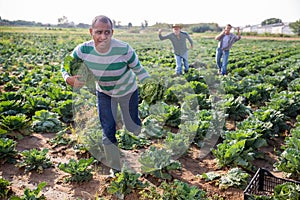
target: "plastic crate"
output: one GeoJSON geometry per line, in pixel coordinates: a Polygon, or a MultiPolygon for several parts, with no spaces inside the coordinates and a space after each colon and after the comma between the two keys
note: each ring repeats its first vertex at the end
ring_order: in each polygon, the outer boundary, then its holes
{"type": "Polygon", "coordinates": [[[282,178],[279,178],[275,176],[267,170],[263,168],[259,168],[244,191],[244,200],[251,200],[254,195],[259,196],[264,196],[269,197],[273,195],[275,186],[278,185],[282,184],[286,182],[292,182],[300,185],[300,182],[295,181],[282,178]]]}

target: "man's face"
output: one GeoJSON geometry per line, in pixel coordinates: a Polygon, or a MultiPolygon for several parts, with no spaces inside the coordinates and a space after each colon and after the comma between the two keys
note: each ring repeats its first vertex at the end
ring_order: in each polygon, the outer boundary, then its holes
{"type": "Polygon", "coordinates": [[[104,23],[99,20],[98,20],[90,30],[90,34],[91,34],[95,43],[95,46],[98,52],[99,51],[101,53],[105,53],[109,50],[110,46],[111,39],[113,34],[113,30],[111,24],[109,23],[104,23]]]}
{"type": "Polygon", "coordinates": [[[228,34],[230,33],[231,27],[232,26],[226,26],[225,29],[225,34],[229,35],[228,34]]]}
{"type": "Polygon", "coordinates": [[[180,29],[181,31],[180,27],[175,27],[174,26],[173,31],[175,34],[175,35],[179,35],[180,33],[180,29]]]}

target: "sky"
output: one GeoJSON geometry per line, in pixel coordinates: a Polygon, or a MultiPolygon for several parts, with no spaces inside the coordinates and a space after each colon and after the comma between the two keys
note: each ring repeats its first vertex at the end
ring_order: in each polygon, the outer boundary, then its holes
{"type": "Polygon", "coordinates": [[[139,26],[146,20],[150,26],[156,23],[166,23],[170,24],[177,23],[189,24],[196,23],[218,23],[219,26],[223,26],[229,23],[235,27],[240,26],[252,25],[259,24],[266,19],[273,18],[278,18],[285,22],[294,22],[300,19],[300,0],[253,0],[249,1],[241,0],[208,0],[204,1],[198,0],[150,0],[146,1],[142,0],[88,0],[84,1],[66,0],[53,0],[49,1],[37,0],[0,0],[0,15],[2,19],[6,19],[11,21],[16,20],[23,20],[54,24],[58,24],[58,18],[65,16],[76,24],[80,23],[91,24],[92,19],[96,16],[102,14],[107,16],[123,25],[127,26],[129,22],[134,26],[139,26]]]}

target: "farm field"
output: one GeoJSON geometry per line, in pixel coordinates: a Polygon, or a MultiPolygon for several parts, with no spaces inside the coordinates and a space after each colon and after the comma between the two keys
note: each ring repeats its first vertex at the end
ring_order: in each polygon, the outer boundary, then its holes
{"type": "Polygon", "coordinates": [[[214,62],[217,43],[213,38],[214,34],[191,34],[195,47],[189,51],[190,72],[181,76],[173,76],[175,64],[170,41],[159,41],[156,30],[115,30],[115,38],[128,42],[136,51],[142,64],[156,81],[150,85],[139,83],[140,99],[140,114],[143,125],[142,136],[136,137],[124,130],[119,115],[118,130],[118,137],[122,160],[129,168],[114,179],[107,179],[108,169],[100,160],[103,153],[101,141],[102,132],[95,109],[95,96],[89,86],[76,91],[65,84],[60,72],[61,63],[78,43],[91,39],[87,29],[65,29],[47,30],[42,28],[1,27],[0,44],[1,48],[0,65],[0,170],[1,190],[5,179],[9,183],[0,197],[6,199],[14,195],[22,198],[28,190],[35,190],[41,183],[45,182],[35,196],[43,195],[48,199],[131,199],[186,199],[235,200],[244,199],[243,192],[258,168],[265,168],[278,177],[300,182],[300,43],[299,39],[278,40],[278,38],[243,38],[235,44],[230,53],[227,76],[218,76],[214,62]],[[82,161],[81,167],[77,161],[82,161]]]}

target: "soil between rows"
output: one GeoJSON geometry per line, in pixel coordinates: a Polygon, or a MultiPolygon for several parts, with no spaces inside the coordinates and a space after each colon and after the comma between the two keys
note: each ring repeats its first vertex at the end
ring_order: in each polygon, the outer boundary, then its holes
{"type": "MultiPolygon", "coordinates": [[[[100,164],[95,167],[92,181],[81,183],[65,183],[64,178],[69,175],[57,168],[58,162],[66,163],[71,158],[85,157],[86,158],[91,155],[77,153],[72,147],[61,146],[63,147],[52,148],[47,141],[56,135],[52,133],[45,133],[41,134],[33,134],[17,141],[17,145],[16,149],[20,152],[24,150],[35,148],[39,149],[48,148],[51,160],[55,167],[45,169],[43,173],[39,174],[35,171],[25,173],[23,169],[8,163],[1,164],[0,171],[1,176],[12,183],[11,187],[14,193],[19,196],[23,196],[25,187],[33,189],[36,188],[38,183],[45,181],[47,184],[42,193],[46,196],[48,200],[56,200],[95,199],[96,195],[105,199],[118,199],[107,193],[106,189],[109,183],[106,179],[107,171],[106,166],[100,164]]],[[[171,174],[174,178],[196,186],[206,191],[208,197],[213,197],[215,196],[222,197],[227,200],[243,200],[243,190],[234,188],[230,188],[226,190],[220,190],[215,182],[207,182],[197,177],[203,173],[211,171],[216,171],[222,174],[226,173],[228,169],[218,169],[216,165],[216,160],[212,154],[207,155],[204,159],[199,159],[199,150],[196,146],[191,146],[187,154],[178,159],[182,165],[182,171],[172,171],[171,174]]],[[[273,164],[276,160],[276,156],[274,151],[274,147],[278,149],[282,141],[273,141],[273,145],[261,149],[266,155],[264,160],[258,160],[254,161],[254,165],[258,167],[263,167],[271,171],[275,176],[282,177],[282,173],[273,172],[273,164]]],[[[142,181],[147,179],[152,185],[158,185],[160,180],[149,177],[141,177],[142,181]]],[[[125,197],[125,199],[138,200],[139,196],[138,192],[134,192],[125,197]]]]}

